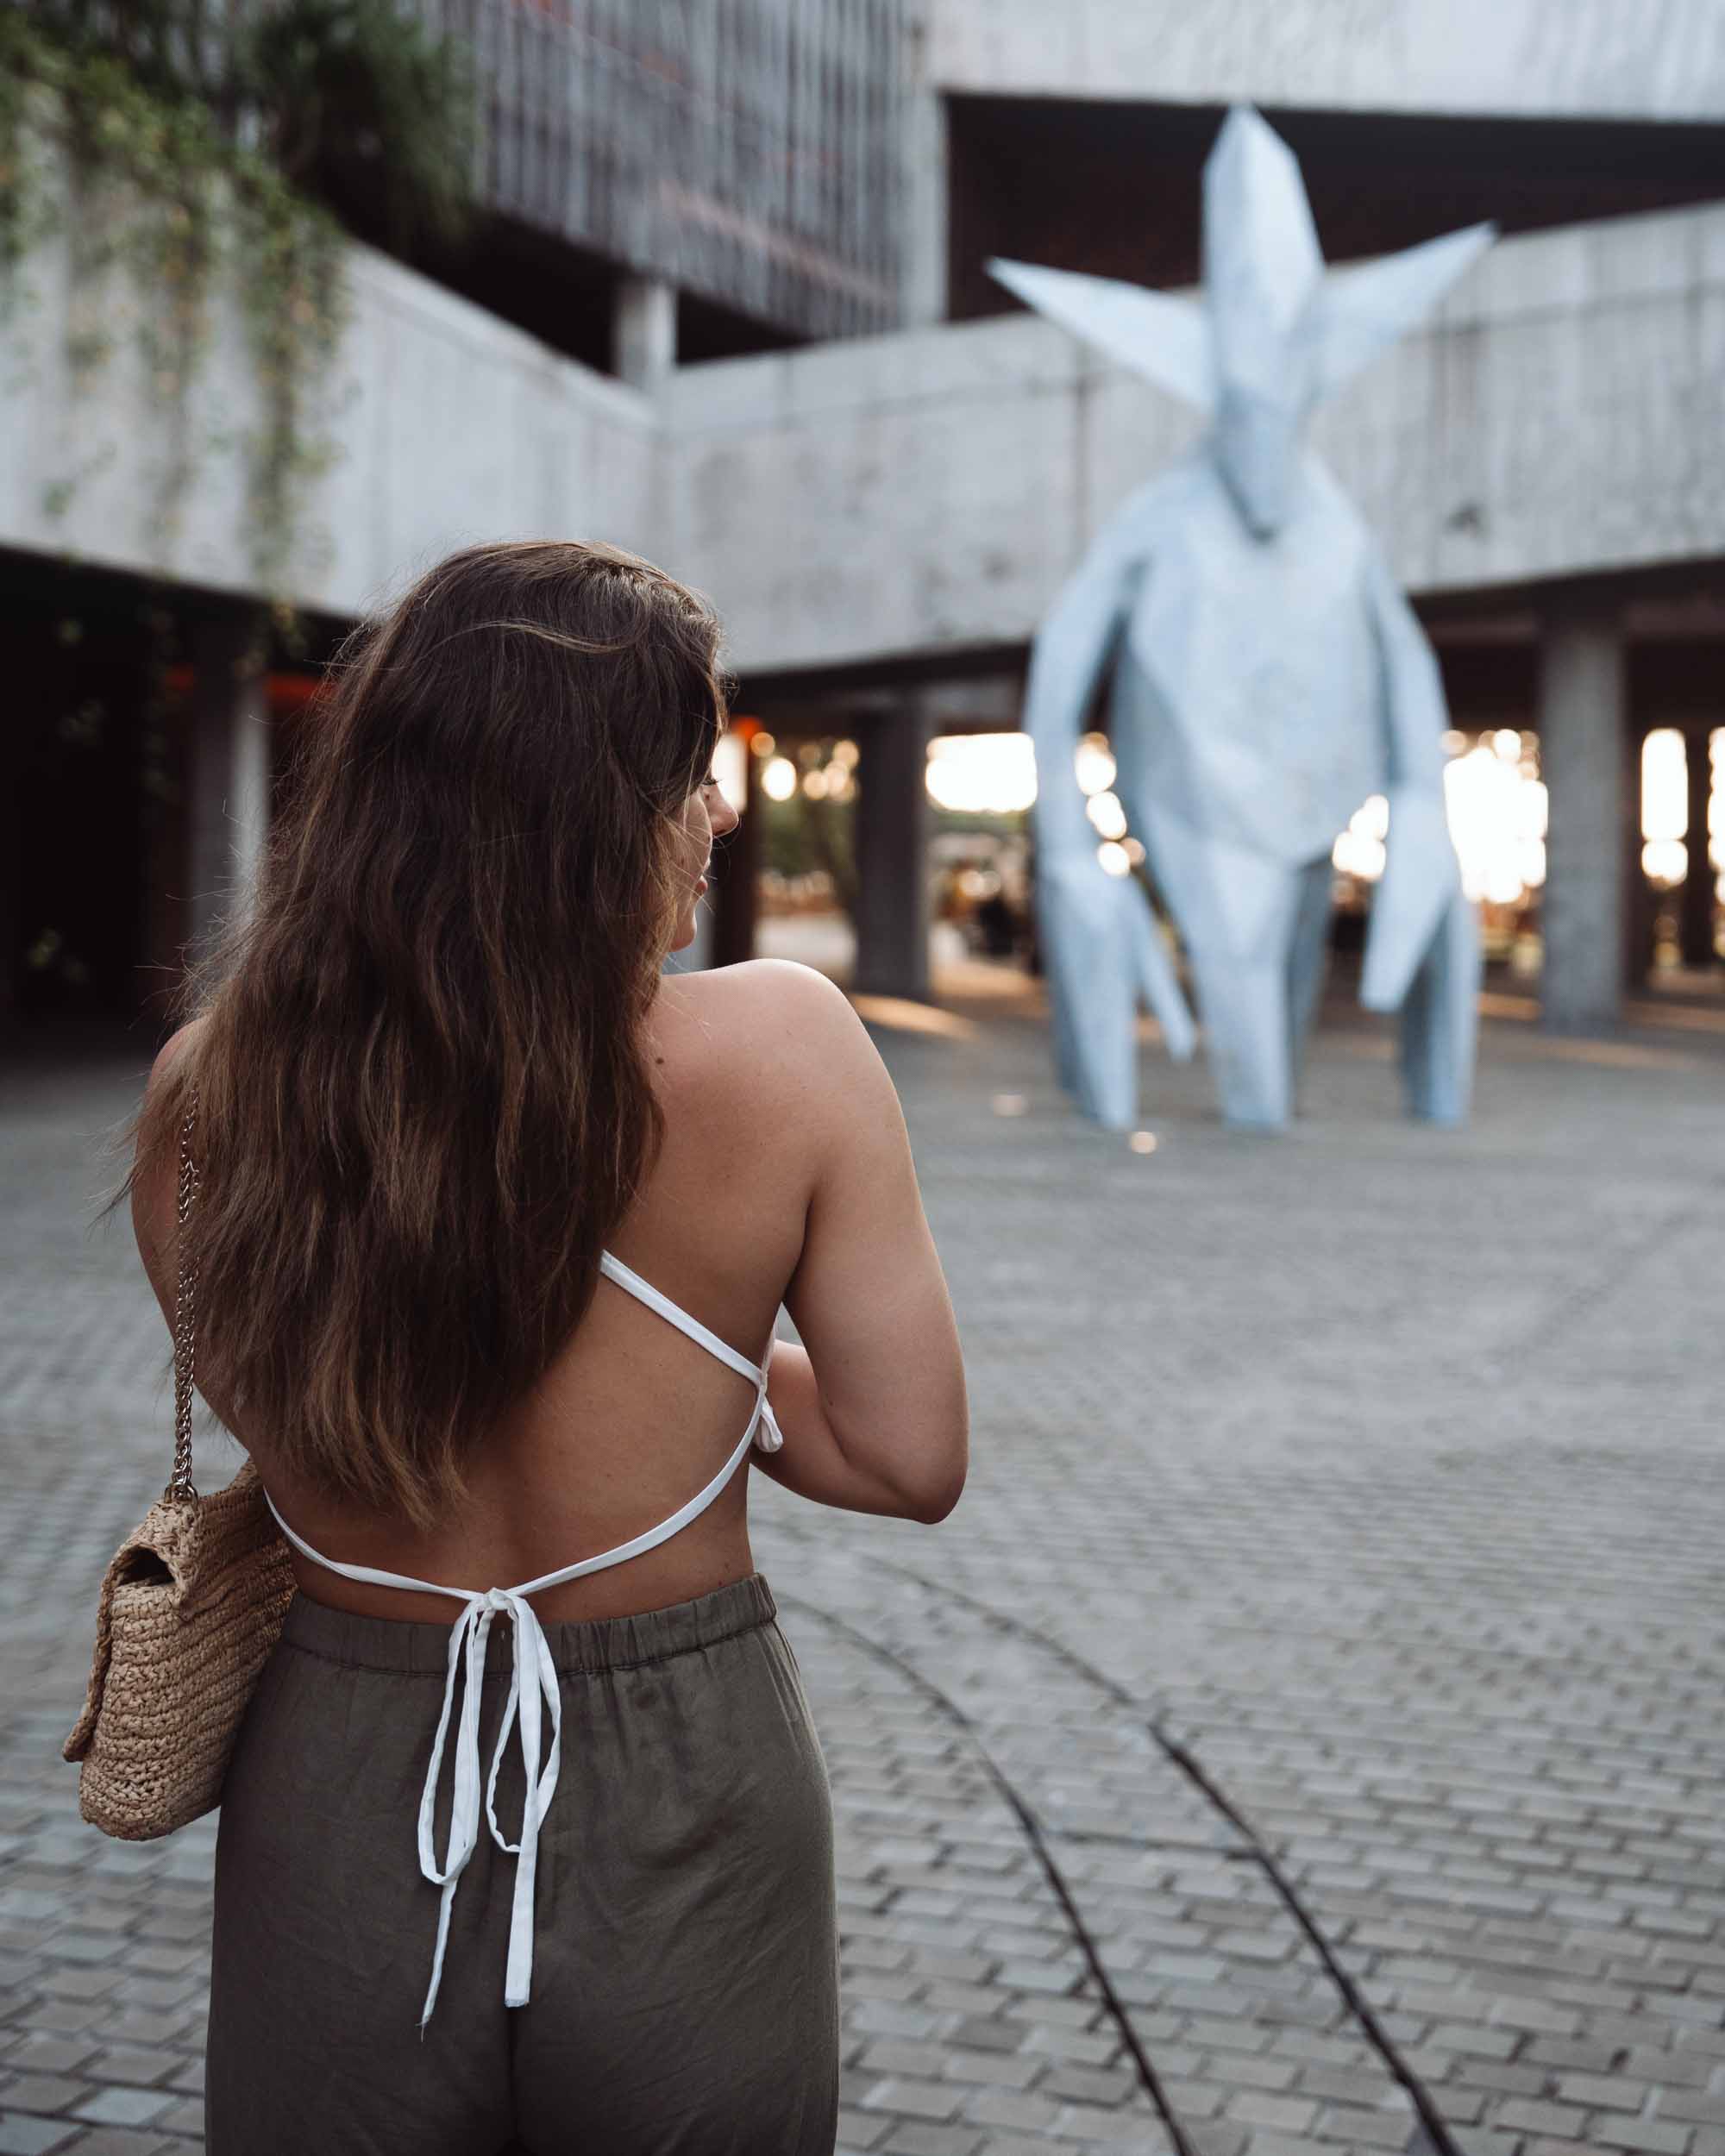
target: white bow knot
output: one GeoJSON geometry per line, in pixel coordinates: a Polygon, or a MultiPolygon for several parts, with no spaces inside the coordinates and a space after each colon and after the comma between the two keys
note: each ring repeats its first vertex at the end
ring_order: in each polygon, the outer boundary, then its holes
{"type": "Polygon", "coordinates": [[[781,1449],[784,1441],[782,1433],[768,1396],[768,1375],[776,1338],[769,1335],[766,1353],[756,1374],[758,1390],[756,1413],[749,1429],[755,1446],[763,1453],[771,1454],[781,1449]]]}
{"type": "Polygon", "coordinates": [[[506,1965],[505,2004],[512,2007],[528,2002],[532,1970],[535,1886],[539,1832],[557,1783],[561,1744],[561,1697],[549,1645],[531,1607],[518,1591],[495,1589],[469,1596],[451,1632],[444,1700],[422,1795],[418,1823],[418,1846],[422,1874],[442,1890],[432,1973],[420,2021],[422,2034],[431,2016],[439,1991],[455,1887],[478,1843],[480,1813],[480,1710],[489,1633],[494,1616],[507,1615],[512,1626],[514,1650],[509,1690],[484,1794],[485,1816],[499,1849],[517,1858],[506,1965]],[[525,1783],[519,1840],[505,1839],[495,1814],[497,1781],[505,1752],[518,1723],[525,1783]],[[447,1848],[440,1865],[435,1849],[435,1815],[443,1752],[454,1706],[458,1674],[464,1670],[465,1684],[455,1745],[453,1800],[447,1848]],[[549,1713],[549,1730],[542,1771],[542,1706],[549,1713]]]}

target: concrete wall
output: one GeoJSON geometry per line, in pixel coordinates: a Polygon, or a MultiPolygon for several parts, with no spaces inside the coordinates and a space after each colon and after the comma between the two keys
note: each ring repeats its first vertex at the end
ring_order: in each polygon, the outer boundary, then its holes
{"type": "MultiPolygon", "coordinates": [[[[743,667],[804,666],[1025,638],[1102,516],[1194,435],[1191,414],[1038,319],[1020,316],[682,371],[666,404],[674,442],[663,559],[719,598],[743,667]]],[[[1427,329],[1382,359],[1320,416],[1315,439],[1387,545],[1398,573],[1414,591],[1433,592],[1725,553],[1725,205],[1534,234],[1502,243],[1479,264],[1427,329]]]]}
{"type": "MultiPolygon", "coordinates": [[[[731,623],[736,662],[764,670],[1023,641],[1104,514],[1193,435],[1192,415],[1027,315],[681,370],[654,400],[594,375],[381,256],[354,251],[353,326],[317,400],[337,456],[312,489],[284,589],[301,603],[350,616],[451,547],[473,539],[549,533],[602,536],[637,548],[712,592],[731,623]]],[[[1429,329],[1382,360],[1322,416],[1318,439],[1416,592],[1488,586],[1725,552],[1725,204],[1529,235],[1502,244],[1470,276],[1429,329]]],[[[255,591],[240,432],[257,423],[257,389],[235,309],[224,306],[191,410],[202,433],[181,498],[162,498],[172,409],[152,392],[124,288],[71,295],[62,249],[47,248],[28,266],[34,297],[0,328],[0,547],[62,554],[228,592],[255,591]],[[66,309],[73,304],[116,329],[115,349],[80,386],[66,365],[66,309]]]]}
{"type": "Polygon", "coordinates": [[[930,0],[925,71],[938,88],[953,92],[1220,103],[1237,99],[1330,110],[1664,119],[1725,117],[1725,20],[1716,0],[930,0]]]}
{"type": "MultiPolygon", "coordinates": [[[[355,248],[350,255],[351,321],[337,360],[313,388],[304,430],[334,448],[330,467],[311,486],[279,588],[298,603],[354,615],[417,568],[469,539],[583,532],[650,551],[660,525],[660,432],[653,405],[374,252],[355,248]]],[[[229,592],[257,589],[242,436],[260,425],[260,396],[233,291],[216,291],[210,347],[185,406],[193,426],[189,481],[176,492],[168,482],[179,405],[156,392],[138,332],[139,298],[122,271],[96,287],[72,282],[63,242],[40,248],[26,266],[27,296],[0,327],[0,546],[61,555],[229,592]],[[111,334],[109,356],[78,378],[66,360],[67,320],[111,334]]]]}

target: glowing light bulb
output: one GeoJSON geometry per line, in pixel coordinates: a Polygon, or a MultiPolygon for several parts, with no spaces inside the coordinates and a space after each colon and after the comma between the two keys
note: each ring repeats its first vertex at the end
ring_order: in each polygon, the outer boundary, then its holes
{"type": "Polygon", "coordinates": [[[1007,814],[1022,812],[1034,804],[1037,790],[1034,752],[1028,736],[1019,732],[938,736],[929,743],[926,785],[930,797],[939,807],[963,813],[1007,814]]]}
{"type": "Polygon", "coordinates": [[[1117,774],[1117,764],[1105,736],[1091,732],[1082,738],[1075,750],[1075,770],[1081,790],[1088,796],[1101,793],[1113,787],[1117,774]]]}

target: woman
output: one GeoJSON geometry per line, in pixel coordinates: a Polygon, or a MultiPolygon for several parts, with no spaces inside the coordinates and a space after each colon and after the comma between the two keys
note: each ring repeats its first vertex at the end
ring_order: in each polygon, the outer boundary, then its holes
{"type": "Polygon", "coordinates": [[[710,768],[724,717],[715,617],[699,599],[643,561],[599,545],[540,543],[474,548],[442,563],[358,640],[311,723],[248,919],[237,925],[151,1077],[132,1188],[140,1250],[170,1321],[175,1283],[174,1147],[193,1114],[198,1379],[254,1461],[292,1546],[299,1591],[248,1716],[224,1791],[217,1854],[207,2102],[211,2156],[671,2152],[813,2156],[835,2140],[837,2014],[830,1799],[796,1669],[749,1550],[745,1460],[804,1498],[932,1523],[956,1502],[965,1474],[966,1408],[956,1331],[891,1083],[848,1004],[813,973],[773,962],[666,977],[665,955],[690,943],[712,842],[736,824],[710,768]],[[770,1345],[781,1301],[806,1345],[770,1345]]]}

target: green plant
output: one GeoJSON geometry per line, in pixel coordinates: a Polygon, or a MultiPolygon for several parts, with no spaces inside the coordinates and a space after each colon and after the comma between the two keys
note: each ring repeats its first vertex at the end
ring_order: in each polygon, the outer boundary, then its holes
{"type": "Polygon", "coordinates": [[[453,241],[466,236],[474,210],[472,183],[477,149],[477,97],[465,49],[400,14],[389,0],[279,0],[252,28],[240,47],[237,72],[242,96],[261,121],[266,147],[292,185],[341,209],[368,211],[379,217],[392,247],[407,249],[422,240],[453,241]]]}
{"type": "MultiPolygon", "coordinates": [[[[189,392],[209,341],[209,294],[219,270],[233,280],[262,396],[265,423],[247,442],[253,571],[271,589],[285,567],[305,486],[333,454],[307,427],[309,392],[338,344],[347,314],[341,229],[330,205],[386,228],[395,243],[457,235],[469,212],[474,141],[473,87],[457,51],[396,17],[386,0],[281,0],[238,31],[225,0],[40,0],[29,9],[0,0],[0,301],[27,297],[20,272],[29,253],[59,226],[66,229],[74,280],[65,348],[74,380],[88,379],[112,349],[98,282],[110,266],[124,266],[145,301],[139,326],[151,380],[171,416],[159,517],[170,523],[196,457],[189,392]]],[[[44,491],[64,515],[78,482],[68,477],[44,491]]]]}

